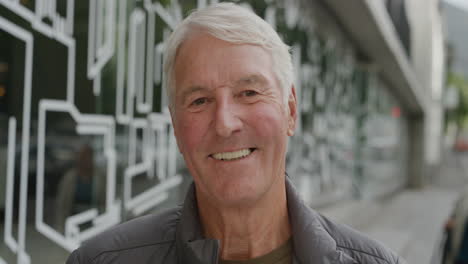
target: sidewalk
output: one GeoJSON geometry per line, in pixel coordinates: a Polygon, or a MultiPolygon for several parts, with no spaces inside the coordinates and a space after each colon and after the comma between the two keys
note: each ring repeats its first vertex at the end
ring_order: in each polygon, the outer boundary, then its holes
{"type": "Polygon", "coordinates": [[[433,184],[421,190],[405,190],[386,200],[380,201],[352,201],[321,209],[321,213],[340,222],[347,224],[361,231],[383,243],[394,250],[410,264],[435,264],[443,233],[442,229],[446,220],[451,213],[458,193],[466,183],[466,171],[463,164],[468,164],[468,155],[460,155],[449,152],[444,159],[439,176],[433,180],[433,184]]]}

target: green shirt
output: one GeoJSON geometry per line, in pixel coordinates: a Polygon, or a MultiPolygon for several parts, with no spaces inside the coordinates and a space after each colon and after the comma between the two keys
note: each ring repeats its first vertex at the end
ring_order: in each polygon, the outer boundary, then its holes
{"type": "Polygon", "coordinates": [[[233,260],[219,260],[219,264],[292,264],[292,239],[289,239],[286,243],[275,249],[269,253],[265,255],[252,259],[239,261],[233,260]]]}

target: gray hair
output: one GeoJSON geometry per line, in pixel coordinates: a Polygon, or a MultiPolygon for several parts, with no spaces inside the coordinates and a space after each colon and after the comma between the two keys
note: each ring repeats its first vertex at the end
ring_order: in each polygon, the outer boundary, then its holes
{"type": "Polygon", "coordinates": [[[186,40],[193,31],[201,31],[209,34],[218,39],[235,44],[249,44],[261,46],[272,56],[273,64],[272,69],[283,91],[283,103],[287,102],[293,82],[293,69],[291,56],[289,52],[290,47],[283,42],[276,31],[264,20],[248,9],[232,3],[225,3],[216,4],[193,12],[181,23],[176,28],[169,38],[165,45],[165,52],[163,74],[164,78],[163,87],[166,91],[169,98],[169,108],[173,109],[175,101],[175,91],[174,66],[178,49],[182,43],[186,40]]]}

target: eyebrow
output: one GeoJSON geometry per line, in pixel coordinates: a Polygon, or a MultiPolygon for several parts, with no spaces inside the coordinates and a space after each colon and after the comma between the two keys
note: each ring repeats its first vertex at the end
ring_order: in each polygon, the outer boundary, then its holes
{"type": "Polygon", "coordinates": [[[182,98],[182,102],[185,102],[186,99],[189,95],[194,93],[200,91],[206,90],[206,88],[201,86],[195,85],[196,86],[191,86],[187,89],[184,91],[183,91],[181,96],[182,98]]]}
{"type": "Polygon", "coordinates": [[[256,74],[252,74],[241,78],[234,82],[235,84],[236,85],[237,85],[248,82],[257,83],[262,83],[266,82],[266,80],[262,75],[256,74]]]}
{"type": "MultiPolygon", "coordinates": [[[[245,83],[251,81],[255,84],[256,83],[264,83],[266,82],[266,78],[260,74],[249,74],[251,75],[244,76],[233,82],[234,86],[237,86],[243,83],[245,83]]],[[[195,86],[190,86],[181,93],[182,102],[185,102],[187,98],[188,97],[192,94],[196,92],[203,91],[207,90],[207,88],[203,86],[197,85],[193,85],[195,86]]]]}

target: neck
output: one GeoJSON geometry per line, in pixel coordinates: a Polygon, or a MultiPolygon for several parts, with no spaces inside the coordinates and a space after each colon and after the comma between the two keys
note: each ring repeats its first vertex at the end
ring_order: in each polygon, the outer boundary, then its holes
{"type": "Polygon", "coordinates": [[[248,205],[228,208],[214,204],[211,204],[201,197],[197,200],[201,219],[206,237],[221,240],[221,258],[227,260],[243,260],[258,257],[266,254],[277,248],[287,241],[291,235],[287,206],[285,184],[284,179],[278,181],[272,187],[260,200],[248,205]]]}

